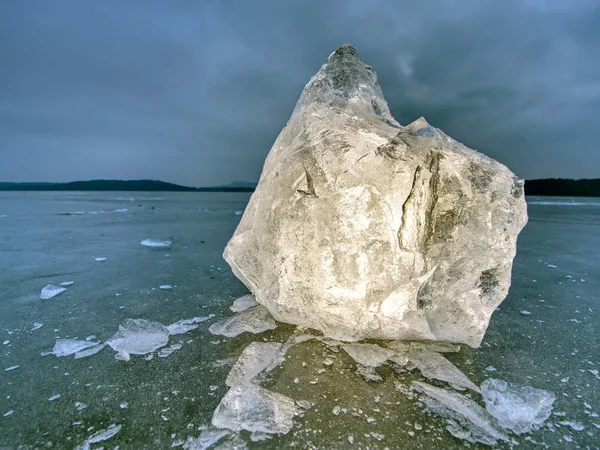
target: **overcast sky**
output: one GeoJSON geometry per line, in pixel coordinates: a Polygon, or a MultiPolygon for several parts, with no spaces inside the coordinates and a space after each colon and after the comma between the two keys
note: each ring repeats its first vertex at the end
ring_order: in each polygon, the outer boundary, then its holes
{"type": "Polygon", "coordinates": [[[149,178],[196,186],[257,180],[269,149],[289,117],[303,87],[335,48],[348,41],[358,48],[363,60],[374,67],[393,115],[402,125],[422,116],[454,138],[508,165],[515,173],[526,178],[555,177],[600,177],[600,1],[523,0],[349,1],[316,0],[264,1],[39,0],[4,0],[0,2],[0,181],[67,181],[97,178],[126,179],[149,178]]]}

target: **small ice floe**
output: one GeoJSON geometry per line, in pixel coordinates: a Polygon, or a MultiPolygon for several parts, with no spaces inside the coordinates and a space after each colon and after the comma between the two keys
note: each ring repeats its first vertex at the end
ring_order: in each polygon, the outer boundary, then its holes
{"type": "Polygon", "coordinates": [[[95,354],[101,351],[106,345],[105,343],[101,343],[103,344],[98,344],[77,352],[75,354],[73,358],[78,359],[90,356],[95,354]]]}
{"type": "Polygon", "coordinates": [[[57,286],[51,284],[47,284],[41,291],[40,298],[44,300],[50,299],[60,294],[66,290],[65,288],[57,286]]]}
{"type": "Polygon", "coordinates": [[[3,345],[6,345],[10,343],[10,340],[4,340],[3,343],[3,345]]]}
{"type": "Polygon", "coordinates": [[[95,259],[94,257],[95,261],[100,262],[106,261],[108,259],[105,257],[95,257],[95,259]]]}
{"type": "Polygon", "coordinates": [[[571,428],[574,431],[581,431],[585,430],[586,427],[580,423],[568,421],[562,421],[558,423],[563,426],[567,426],[571,428]]]}
{"type": "Polygon", "coordinates": [[[490,365],[485,368],[486,371],[491,372],[496,371],[498,370],[494,367],[490,365]]]}
{"type": "Polygon", "coordinates": [[[252,294],[247,294],[235,300],[233,304],[230,306],[230,310],[237,313],[258,305],[255,296],[252,294]]]}
{"type": "Polygon", "coordinates": [[[237,210],[233,213],[237,216],[239,216],[243,214],[243,211],[241,210],[237,210]]]}
{"type": "Polygon", "coordinates": [[[100,345],[96,342],[82,340],[70,339],[57,339],[54,346],[53,351],[49,354],[54,354],[55,356],[60,357],[72,355],[82,351],[91,347],[100,345]]]}
{"type": "Polygon", "coordinates": [[[105,343],[118,353],[114,357],[118,359],[125,358],[131,354],[145,355],[164,346],[168,343],[169,335],[169,330],[163,324],[142,319],[126,319],[125,323],[119,326],[119,330],[105,343]]]}
{"type": "Polygon", "coordinates": [[[68,287],[74,284],[74,281],[64,281],[66,282],[62,282],[61,281],[60,286],[67,287],[68,287]]]}
{"type": "Polygon", "coordinates": [[[61,397],[61,394],[56,394],[52,395],[52,396],[48,398],[48,401],[52,401],[56,400],[61,397]]]}
{"type": "Polygon", "coordinates": [[[107,429],[99,431],[93,434],[80,446],[76,447],[76,450],[91,450],[91,444],[98,443],[109,439],[116,435],[121,429],[121,425],[117,425],[111,424],[107,429]]]}
{"type": "Polygon", "coordinates": [[[547,264],[547,267],[552,269],[556,269],[558,267],[555,265],[551,264],[547,264]]]}
{"type": "Polygon", "coordinates": [[[526,310],[522,310],[519,312],[523,315],[531,315],[531,312],[526,310]]]}
{"type": "Polygon", "coordinates": [[[184,445],[184,449],[189,450],[204,450],[208,449],[215,444],[225,437],[231,435],[231,432],[227,430],[222,430],[211,428],[202,431],[199,437],[194,439],[194,438],[189,437],[184,445]]]}
{"type": "Polygon", "coordinates": [[[158,356],[162,358],[165,358],[169,356],[174,352],[182,348],[183,343],[179,341],[179,343],[172,344],[171,346],[163,348],[158,352],[158,356]]]}
{"type": "Polygon", "coordinates": [[[33,326],[30,330],[30,331],[34,331],[40,329],[43,325],[43,324],[38,322],[34,322],[33,325],[33,326]]]}
{"type": "Polygon", "coordinates": [[[272,370],[275,366],[283,361],[282,344],[271,342],[251,342],[242,352],[239,358],[230,371],[226,379],[226,385],[230,387],[237,384],[250,382],[263,372],[272,370]]]}
{"type": "Polygon", "coordinates": [[[227,337],[234,337],[242,333],[247,332],[255,334],[261,333],[265,331],[275,329],[277,326],[266,307],[260,305],[249,309],[229,318],[213,324],[209,327],[209,331],[213,334],[218,335],[223,335],[227,337]]]}
{"type": "Polygon", "coordinates": [[[9,367],[3,370],[6,372],[11,371],[12,371],[16,369],[20,368],[20,365],[14,365],[9,367]]]}
{"type": "Polygon", "coordinates": [[[480,392],[479,387],[466,377],[466,375],[440,354],[429,350],[411,348],[408,354],[408,358],[420,371],[426,378],[435,379],[449,383],[452,386],[460,390],[466,388],[470,389],[476,392],[480,392]]]}
{"type": "Polygon", "coordinates": [[[10,410],[8,411],[2,415],[4,416],[2,417],[7,417],[11,416],[14,412],[14,410],[10,410]]]}
{"type": "Polygon", "coordinates": [[[251,383],[245,383],[232,386],[219,404],[214,412],[212,419],[212,425],[218,428],[223,428],[238,432],[242,430],[253,432],[276,434],[287,434],[293,426],[293,419],[300,411],[292,399],[284,395],[267,390],[251,383]]]}
{"type": "Polygon", "coordinates": [[[171,324],[166,327],[170,335],[174,335],[183,334],[194,329],[198,328],[198,324],[211,319],[216,316],[213,314],[209,314],[209,316],[201,317],[196,317],[189,319],[183,319],[171,324]]]}
{"type": "Polygon", "coordinates": [[[168,248],[171,246],[172,242],[168,240],[166,240],[145,239],[139,243],[143,246],[155,248],[168,248]]]}
{"type": "Polygon", "coordinates": [[[86,408],[87,408],[87,405],[83,403],[79,402],[75,402],[74,404],[77,411],[81,411],[86,408]]]}
{"type": "Polygon", "coordinates": [[[488,445],[496,445],[498,440],[510,441],[509,437],[496,426],[491,416],[478,404],[464,395],[444,389],[435,387],[423,382],[414,381],[411,386],[418,392],[425,395],[420,399],[430,411],[453,421],[447,429],[453,436],[474,443],[478,442],[488,445]]]}
{"type": "Polygon", "coordinates": [[[518,434],[526,433],[538,428],[550,417],[556,397],[552,392],[534,388],[530,386],[520,386],[497,379],[487,379],[482,385],[482,393],[486,406],[487,411],[495,418],[502,427],[509,429],[518,434]]]}
{"type": "Polygon", "coordinates": [[[164,284],[159,286],[159,289],[165,290],[169,290],[173,289],[173,286],[169,284],[164,284]]]}

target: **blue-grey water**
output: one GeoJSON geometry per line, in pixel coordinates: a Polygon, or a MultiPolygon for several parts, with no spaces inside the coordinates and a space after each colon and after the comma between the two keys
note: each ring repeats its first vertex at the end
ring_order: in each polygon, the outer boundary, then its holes
{"type": "MultiPolygon", "coordinates": [[[[231,315],[229,304],[248,291],[231,273],[220,255],[240,219],[234,212],[244,209],[250,195],[228,193],[34,192],[26,193],[0,193],[0,448],[76,448],[95,432],[114,424],[122,426],[119,434],[91,448],[177,448],[189,437],[198,437],[226,390],[224,380],[232,364],[246,345],[255,340],[284,340],[293,330],[286,324],[256,337],[246,334],[230,339],[209,334],[208,327],[214,320],[231,315]],[[57,338],[85,338],[92,335],[101,343],[110,337],[127,318],[142,318],[168,324],[181,319],[210,314],[218,316],[186,334],[171,337],[170,343],[182,342],[182,347],[166,358],[133,356],[130,362],[118,361],[110,348],[83,359],[40,355],[51,350],[57,338]],[[65,292],[47,301],[39,298],[42,287],[67,281],[75,282],[65,292]],[[169,250],[141,247],[142,239],[172,240],[169,250]],[[163,283],[175,286],[171,291],[158,289],[163,283]]],[[[598,448],[600,440],[600,350],[598,332],[600,321],[600,199],[528,198],[529,223],[520,235],[510,294],[493,317],[482,347],[445,355],[478,384],[491,377],[555,392],[554,414],[540,430],[516,438],[520,448],[598,448]]],[[[241,433],[249,448],[463,448],[466,443],[448,434],[445,421],[424,411],[423,406],[399,393],[393,383],[422,379],[418,373],[409,373],[402,379],[387,366],[378,370],[384,381],[370,384],[356,374],[354,362],[343,352],[333,353],[316,340],[292,348],[283,364],[270,373],[263,386],[294,398],[312,401],[314,406],[297,419],[290,434],[255,443],[241,433]],[[323,359],[332,358],[335,364],[323,371],[323,359]],[[348,412],[332,415],[335,405],[348,412]]]]}

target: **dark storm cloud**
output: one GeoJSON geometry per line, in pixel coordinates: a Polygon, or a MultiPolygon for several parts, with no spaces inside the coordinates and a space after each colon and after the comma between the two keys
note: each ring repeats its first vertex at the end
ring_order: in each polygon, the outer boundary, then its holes
{"type": "Polygon", "coordinates": [[[484,1],[289,1],[188,1],[21,2],[9,0],[0,4],[0,180],[67,180],[97,178],[158,178],[190,185],[205,185],[257,179],[268,150],[291,113],[302,88],[334,49],[345,42],[353,43],[376,71],[394,117],[404,124],[422,116],[457,139],[501,161],[522,177],[600,177],[600,154],[596,147],[600,106],[600,6],[597,1],[560,2],[536,0],[492,2],[484,1]]]}

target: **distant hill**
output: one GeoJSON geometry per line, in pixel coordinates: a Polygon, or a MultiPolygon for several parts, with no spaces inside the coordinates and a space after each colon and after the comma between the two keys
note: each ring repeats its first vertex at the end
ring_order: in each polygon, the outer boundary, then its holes
{"type": "Polygon", "coordinates": [[[592,197],[600,197],[600,178],[595,179],[581,179],[577,180],[569,179],[548,179],[526,180],[525,185],[525,191],[526,195],[550,196],[592,197]]]}
{"type": "Polygon", "coordinates": [[[235,188],[250,188],[255,189],[257,185],[257,183],[253,182],[239,181],[235,181],[226,185],[222,187],[235,188]]]}
{"type": "Polygon", "coordinates": [[[204,187],[197,188],[184,186],[157,180],[90,180],[88,181],[79,181],[64,183],[50,183],[28,182],[17,183],[5,182],[0,182],[0,191],[162,191],[185,192],[250,192],[254,191],[254,186],[238,186],[234,183],[226,186],[204,187]]]}

